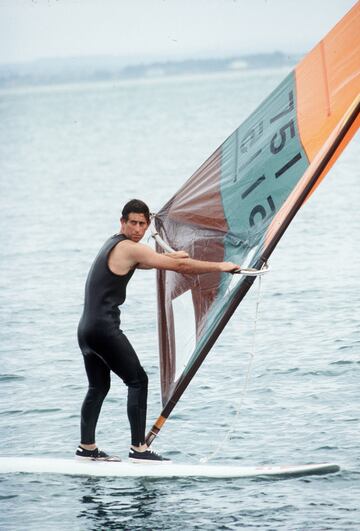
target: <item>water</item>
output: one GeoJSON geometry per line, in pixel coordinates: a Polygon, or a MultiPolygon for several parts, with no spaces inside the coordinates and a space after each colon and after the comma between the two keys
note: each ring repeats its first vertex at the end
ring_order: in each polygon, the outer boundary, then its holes
{"type": "MultiPolygon", "coordinates": [[[[165,480],[16,475],[0,477],[0,528],[6,530],[190,529],[359,530],[359,375],[360,323],[357,314],[360,300],[359,201],[358,167],[360,163],[359,140],[357,136],[288,229],[271,259],[271,272],[263,280],[251,382],[238,415],[252,344],[257,287],[252,289],[165,426],[156,448],[178,461],[195,461],[217,450],[220,442],[232,426],[231,437],[212,461],[238,465],[289,464],[331,461],[343,466],[340,474],[280,481],[181,479],[165,480]]],[[[0,162],[1,166],[0,269],[1,324],[0,413],[1,455],[52,456],[71,457],[78,442],[79,407],[86,390],[86,381],[76,341],[76,327],[81,310],[85,277],[93,257],[106,237],[117,231],[120,208],[131,197],[143,198],[155,212],[287,73],[281,70],[268,71],[172,80],[34,88],[3,91],[0,96],[0,162]]],[[[122,322],[150,377],[149,422],[158,416],[160,409],[157,356],[155,272],[139,270],[130,284],[122,322]]],[[[130,436],[126,418],[126,388],[113,377],[113,385],[102,411],[97,438],[102,447],[126,456],[130,436]]]]}

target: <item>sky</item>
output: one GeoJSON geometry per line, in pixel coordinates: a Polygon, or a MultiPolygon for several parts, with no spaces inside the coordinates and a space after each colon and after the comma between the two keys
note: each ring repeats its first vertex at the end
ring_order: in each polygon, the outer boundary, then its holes
{"type": "Polygon", "coordinates": [[[220,57],[252,53],[278,51],[301,54],[311,49],[356,2],[355,0],[0,0],[0,63],[25,62],[40,58],[59,57],[108,56],[121,57],[125,63],[158,60],[176,60],[195,57],[220,57]]]}

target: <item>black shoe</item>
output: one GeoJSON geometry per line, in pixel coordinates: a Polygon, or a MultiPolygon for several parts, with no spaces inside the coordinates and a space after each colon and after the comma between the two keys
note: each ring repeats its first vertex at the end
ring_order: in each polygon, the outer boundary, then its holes
{"type": "Polygon", "coordinates": [[[77,458],[89,460],[102,461],[107,461],[120,462],[121,460],[119,457],[115,456],[111,456],[109,455],[105,452],[97,448],[93,450],[88,450],[79,446],[78,447],[75,454],[77,458]]]}
{"type": "Polygon", "coordinates": [[[130,447],[129,456],[130,461],[134,462],[155,463],[160,463],[162,462],[171,463],[171,460],[162,456],[151,450],[147,450],[143,452],[139,452],[131,448],[130,447]]]}

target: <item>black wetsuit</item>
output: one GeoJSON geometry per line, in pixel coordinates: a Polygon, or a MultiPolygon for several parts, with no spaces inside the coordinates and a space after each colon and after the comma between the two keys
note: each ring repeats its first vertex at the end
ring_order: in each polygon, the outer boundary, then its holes
{"type": "Polygon", "coordinates": [[[128,238],[121,234],[116,234],[108,239],[100,250],[91,267],[86,283],[84,308],[78,329],[78,340],[84,359],[85,367],[89,382],[89,387],[81,409],[81,443],[86,444],[93,444],[95,440],[95,429],[103,401],[110,389],[110,370],[117,374],[128,387],[128,401],[127,408],[131,431],[131,444],[137,446],[143,444],[145,440],[145,432],[148,378],[140,363],[136,353],[127,338],[120,329],[120,312],[118,306],[124,303],[126,296],[126,287],[135,270],[131,270],[125,275],[115,275],[108,266],[108,258],[111,251],[117,244],[128,238]]]}

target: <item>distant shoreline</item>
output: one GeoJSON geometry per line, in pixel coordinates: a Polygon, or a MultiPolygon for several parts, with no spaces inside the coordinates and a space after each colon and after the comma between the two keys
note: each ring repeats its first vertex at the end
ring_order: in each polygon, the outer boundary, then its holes
{"type": "Polygon", "coordinates": [[[279,71],[287,73],[291,67],[290,65],[281,67],[271,67],[267,68],[237,71],[218,71],[220,72],[186,74],[157,77],[128,78],[108,80],[91,80],[72,82],[71,81],[58,83],[16,84],[4,86],[0,84],[0,93],[2,96],[7,95],[27,94],[31,93],[66,92],[97,90],[112,90],[120,87],[146,85],[153,85],[181,83],[188,83],[194,81],[200,82],[212,78],[216,79],[231,78],[240,78],[245,75],[253,75],[258,77],[279,71]]]}
{"type": "Polygon", "coordinates": [[[221,73],[242,72],[252,70],[269,69],[294,66],[302,56],[296,55],[288,55],[281,52],[247,55],[216,59],[195,59],[179,61],[169,61],[127,65],[122,65],[120,59],[112,58],[94,58],[42,59],[28,63],[18,64],[0,65],[0,89],[21,87],[59,85],[100,82],[116,82],[136,80],[148,80],[217,74],[221,73]]]}

